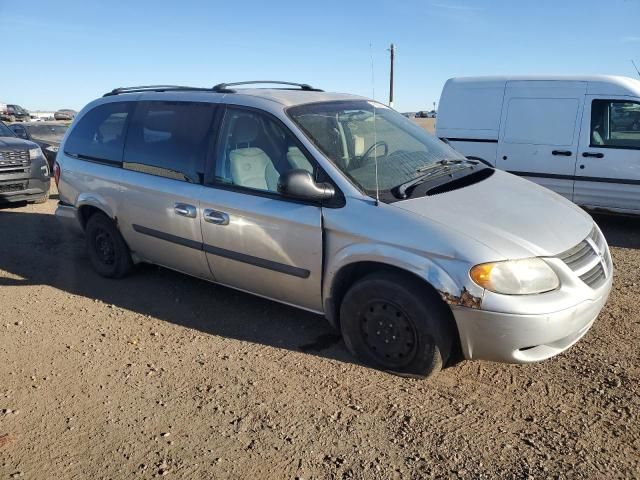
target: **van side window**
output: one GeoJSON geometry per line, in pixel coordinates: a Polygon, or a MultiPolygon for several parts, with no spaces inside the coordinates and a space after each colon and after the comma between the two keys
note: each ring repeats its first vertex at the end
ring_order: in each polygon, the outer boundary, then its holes
{"type": "Polygon", "coordinates": [[[513,98],[509,101],[503,142],[513,144],[529,144],[563,146],[572,146],[576,126],[579,103],[578,99],[570,98],[513,98]]]}
{"type": "Polygon", "coordinates": [[[95,108],[84,115],[73,129],[65,144],[65,153],[80,156],[92,160],[120,163],[122,159],[124,142],[126,133],[127,120],[133,107],[131,102],[115,102],[101,105],[95,108]]]}
{"type": "Polygon", "coordinates": [[[194,183],[201,183],[212,124],[215,106],[209,103],[144,101],[137,104],[129,129],[123,159],[123,168],[153,175],[194,183]]]}
{"type": "Polygon", "coordinates": [[[215,172],[216,182],[270,192],[277,192],[277,186],[280,175],[292,169],[304,169],[314,175],[314,169],[312,164],[298,147],[292,134],[268,116],[249,110],[229,107],[226,111],[217,148],[215,172]]]}
{"type": "Polygon", "coordinates": [[[640,103],[636,102],[617,101],[609,100],[593,100],[591,112],[591,125],[590,146],[595,147],[611,147],[640,149],[640,103]]]}

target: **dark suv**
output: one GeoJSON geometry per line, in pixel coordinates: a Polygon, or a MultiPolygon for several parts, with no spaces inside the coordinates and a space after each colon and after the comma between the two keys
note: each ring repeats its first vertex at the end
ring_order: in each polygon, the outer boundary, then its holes
{"type": "Polygon", "coordinates": [[[36,143],[18,138],[14,134],[4,123],[0,122],[0,203],[27,201],[38,203],[43,203],[49,198],[50,180],[48,163],[41,149],[36,143]]]}
{"type": "Polygon", "coordinates": [[[68,128],[68,125],[52,122],[30,122],[28,123],[16,123],[8,125],[17,137],[27,140],[31,140],[39,145],[48,160],[51,171],[58,151],[59,145],[68,128]]]}
{"type": "Polygon", "coordinates": [[[11,122],[27,122],[31,120],[30,113],[19,105],[11,104],[7,104],[5,108],[0,111],[0,120],[5,120],[11,122]]]}

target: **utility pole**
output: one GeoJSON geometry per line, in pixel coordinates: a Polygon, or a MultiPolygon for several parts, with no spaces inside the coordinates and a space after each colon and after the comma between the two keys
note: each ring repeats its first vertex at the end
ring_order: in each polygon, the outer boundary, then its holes
{"type": "Polygon", "coordinates": [[[393,104],[394,82],[394,67],[395,47],[393,43],[392,43],[389,50],[390,52],[390,77],[389,100],[389,106],[393,108],[393,104]]]}

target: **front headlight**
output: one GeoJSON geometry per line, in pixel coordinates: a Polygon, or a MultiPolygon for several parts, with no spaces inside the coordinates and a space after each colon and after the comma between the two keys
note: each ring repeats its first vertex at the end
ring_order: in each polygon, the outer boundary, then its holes
{"type": "Polygon", "coordinates": [[[50,145],[46,147],[46,150],[50,152],[57,153],[59,149],[59,147],[58,146],[50,145]]]}
{"type": "Polygon", "coordinates": [[[480,286],[495,293],[511,295],[521,295],[542,293],[554,290],[559,287],[560,283],[556,274],[546,262],[539,258],[529,258],[527,259],[502,261],[477,265],[470,270],[470,276],[473,281],[480,286]]]}
{"type": "Polygon", "coordinates": [[[43,157],[43,154],[41,149],[39,148],[29,149],[29,156],[30,160],[34,160],[43,157]]]}

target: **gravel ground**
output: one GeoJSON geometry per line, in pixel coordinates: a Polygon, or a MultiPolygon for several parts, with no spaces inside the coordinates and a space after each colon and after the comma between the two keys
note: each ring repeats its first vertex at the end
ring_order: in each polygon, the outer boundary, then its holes
{"type": "Polygon", "coordinates": [[[60,230],[53,216],[55,197],[46,204],[0,210],[0,478],[114,479],[159,477],[194,479],[227,478],[639,478],[639,381],[640,297],[640,220],[597,217],[612,247],[616,272],[613,294],[592,330],[568,352],[540,364],[520,366],[465,361],[427,381],[408,380],[372,370],[353,362],[341,341],[320,317],[156,267],[142,266],[124,280],[110,281],[91,272],[81,239],[60,230]]]}

